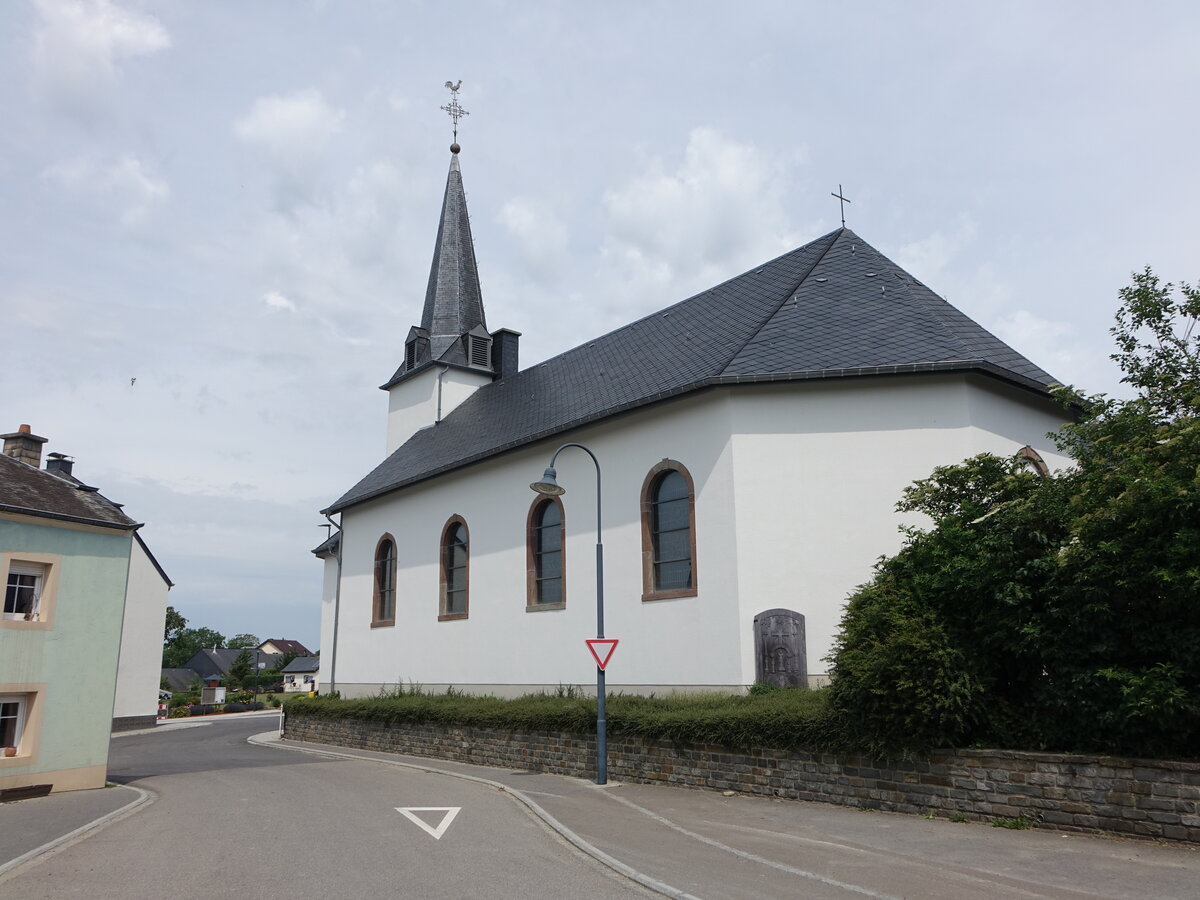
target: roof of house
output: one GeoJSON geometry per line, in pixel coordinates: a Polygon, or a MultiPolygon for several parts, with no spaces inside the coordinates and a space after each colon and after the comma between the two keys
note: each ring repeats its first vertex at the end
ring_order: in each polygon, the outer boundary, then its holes
{"type": "Polygon", "coordinates": [[[325,540],[310,552],[321,558],[329,558],[337,555],[340,545],[340,531],[333,533],[325,540]]]}
{"type": "Polygon", "coordinates": [[[290,662],[280,671],[287,674],[316,673],[319,669],[320,658],[316,656],[301,656],[294,659],[290,662]]]}
{"type": "Polygon", "coordinates": [[[1055,379],[960,312],[847,228],[841,228],[719,285],[537,365],[479,388],[437,425],[420,430],[325,511],[337,512],[403,487],[556,434],[672,397],[717,385],[931,372],[979,372],[1045,395],[1055,379]]]}
{"type": "Polygon", "coordinates": [[[0,454],[0,510],[9,512],[128,531],[138,528],[140,524],[123,512],[120,506],[100,494],[96,488],[86,485],[72,477],[64,477],[0,454]]]}
{"type": "Polygon", "coordinates": [[[194,679],[199,678],[198,673],[189,668],[161,668],[161,678],[166,679],[168,688],[173,691],[183,691],[189,688],[194,679]]]}
{"type": "Polygon", "coordinates": [[[310,656],[311,652],[299,641],[288,639],[267,639],[259,645],[261,647],[267,644],[274,644],[281,654],[292,653],[302,656],[310,656]]]}
{"type": "Polygon", "coordinates": [[[255,662],[263,663],[265,668],[272,668],[278,665],[283,655],[258,651],[256,656],[255,648],[201,648],[188,662],[188,667],[206,673],[214,671],[224,675],[228,674],[230,668],[242,652],[249,652],[252,666],[255,662]]]}

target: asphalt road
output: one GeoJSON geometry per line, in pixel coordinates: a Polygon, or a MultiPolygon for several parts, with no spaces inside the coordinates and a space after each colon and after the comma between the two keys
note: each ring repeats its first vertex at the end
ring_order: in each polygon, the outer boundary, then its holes
{"type": "MultiPolygon", "coordinates": [[[[649,894],[575,850],[500,790],[458,779],[364,761],[333,760],[246,744],[246,737],[270,728],[274,720],[258,718],[114,739],[109,780],[138,786],[155,794],[155,801],[83,840],[22,868],[1,887],[6,900],[79,897],[133,900],[275,896],[290,898],[522,898],[634,898],[649,894]],[[438,839],[399,811],[397,807],[460,808],[438,839]]],[[[436,832],[446,811],[413,813],[436,832]]]]}
{"type": "MultiPolygon", "coordinates": [[[[290,742],[246,743],[274,725],[273,718],[239,717],[114,739],[109,778],[153,794],[151,802],[0,877],[2,900],[64,897],[205,898],[279,894],[288,898],[627,898],[652,894],[595,860],[597,856],[677,900],[845,900],[856,897],[962,900],[993,898],[1200,898],[1200,852],[1197,848],[1039,830],[1016,831],[902,815],[655,786],[612,783],[603,787],[578,779],[290,742]]],[[[67,803],[80,812],[107,796],[114,809],[127,801],[112,790],[23,801],[17,820],[49,832],[67,803]]],[[[8,811],[0,807],[0,835],[8,811]]]]}

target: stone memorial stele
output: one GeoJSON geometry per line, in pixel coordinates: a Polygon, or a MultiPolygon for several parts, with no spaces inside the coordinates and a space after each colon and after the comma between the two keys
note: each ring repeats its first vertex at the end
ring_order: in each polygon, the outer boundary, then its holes
{"type": "Polygon", "coordinates": [[[755,645],[756,682],[782,687],[807,687],[807,668],[805,634],[805,616],[792,610],[779,608],[763,611],[755,616],[753,625],[755,645]]]}

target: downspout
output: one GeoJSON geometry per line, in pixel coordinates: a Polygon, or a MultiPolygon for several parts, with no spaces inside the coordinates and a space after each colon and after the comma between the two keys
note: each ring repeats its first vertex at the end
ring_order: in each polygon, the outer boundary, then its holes
{"type": "Polygon", "coordinates": [[[437,406],[435,424],[439,424],[442,419],[442,408],[443,378],[448,372],[449,366],[443,366],[437,377],[437,406]]]}
{"type": "Polygon", "coordinates": [[[342,555],[343,549],[342,526],[334,522],[328,514],[323,513],[324,516],[336,530],[339,537],[337,553],[337,573],[335,589],[335,603],[333,631],[329,672],[329,693],[332,695],[336,689],[336,664],[340,610],[340,598],[342,579],[342,555]]]}

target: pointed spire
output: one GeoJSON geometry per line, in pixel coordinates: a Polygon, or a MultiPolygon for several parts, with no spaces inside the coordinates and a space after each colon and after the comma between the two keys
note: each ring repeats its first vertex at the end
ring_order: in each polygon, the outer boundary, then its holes
{"type": "Polygon", "coordinates": [[[434,358],[438,358],[447,345],[478,326],[486,326],[473,242],[457,151],[451,160],[420,327],[430,335],[434,358]]]}

